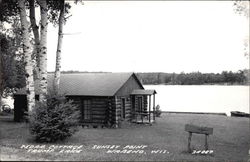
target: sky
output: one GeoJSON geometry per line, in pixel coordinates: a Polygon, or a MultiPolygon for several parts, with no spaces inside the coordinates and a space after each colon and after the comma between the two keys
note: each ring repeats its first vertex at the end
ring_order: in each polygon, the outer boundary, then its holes
{"type": "MultiPolygon", "coordinates": [[[[82,5],[73,5],[71,9],[71,16],[64,27],[64,33],[69,35],[64,35],[63,41],[61,70],[96,71],[119,72],[162,72],[173,73],[188,72],[219,73],[225,70],[235,72],[239,70],[249,68],[249,60],[244,55],[244,39],[249,33],[249,19],[243,16],[236,14],[233,9],[233,2],[227,1],[154,1],[87,1],[82,5]]],[[[58,29],[49,24],[48,33],[48,71],[54,71],[55,67],[56,50],[58,29]]]]}

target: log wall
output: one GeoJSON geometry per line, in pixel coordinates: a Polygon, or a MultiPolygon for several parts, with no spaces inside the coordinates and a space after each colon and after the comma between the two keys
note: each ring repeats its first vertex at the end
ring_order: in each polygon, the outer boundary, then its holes
{"type": "MultiPolygon", "coordinates": [[[[83,108],[83,100],[91,100],[91,120],[82,120],[81,122],[84,124],[90,124],[103,125],[109,127],[119,127],[120,123],[123,121],[130,121],[134,118],[133,113],[138,107],[138,97],[143,97],[143,103],[144,111],[146,111],[147,107],[147,96],[124,96],[104,97],[93,97],[75,96],[71,96],[67,99],[72,99],[77,106],[78,104],[82,114],[83,108]],[[121,104],[123,97],[125,100],[125,119],[123,119],[122,115],[121,104]],[[134,97],[135,107],[131,107],[133,106],[132,102],[133,98],[134,97]]],[[[26,95],[17,95],[15,96],[14,107],[15,111],[14,112],[14,120],[17,121],[21,121],[23,116],[23,111],[27,110],[26,101],[26,95]]]]}
{"type": "Polygon", "coordinates": [[[111,113],[109,109],[111,108],[110,105],[111,107],[110,99],[107,97],[85,97],[81,96],[77,97],[72,97],[68,97],[73,100],[75,104],[79,105],[82,115],[82,121],[80,122],[87,124],[106,125],[110,122],[111,122],[109,119],[110,116],[109,113],[113,114],[111,113]],[[91,111],[90,109],[91,118],[88,120],[83,119],[83,107],[84,109],[83,102],[85,100],[90,100],[91,104],[91,111]]]}

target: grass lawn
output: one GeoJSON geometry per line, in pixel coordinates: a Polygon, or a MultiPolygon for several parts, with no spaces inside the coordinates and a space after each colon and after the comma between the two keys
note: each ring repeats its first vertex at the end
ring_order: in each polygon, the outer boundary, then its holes
{"type": "MultiPolygon", "coordinates": [[[[97,128],[86,129],[81,128],[80,131],[66,141],[54,143],[45,144],[47,149],[53,145],[59,146],[66,145],[82,146],[80,153],[60,153],[58,149],[53,152],[37,153],[28,152],[27,149],[21,148],[22,145],[38,145],[38,143],[35,143],[29,133],[28,126],[26,123],[16,123],[12,121],[13,117],[4,116],[0,116],[0,143],[1,153],[0,151],[1,160],[31,160],[36,161],[41,160],[92,161],[179,161],[246,161],[250,160],[250,156],[249,152],[250,146],[250,127],[249,118],[244,118],[230,117],[215,115],[179,114],[163,114],[152,126],[135,124],[119,129],[105,129],[97,128]],[[208,138],[209,149],[213,150],[213,154],[207,155],[194,155],[187,152],[187,143],[188,133],[184,131],[184,124],[192,124],[205,126],[214,128],[213,134],[208,138]],[[108,149],[93,149],[94,145],[114,145],[121,146],[117,149],[121,149],[127,145],[145,145],[143,153],[107,153],[108,149]],[[151,150],[163,150],[157,153],[152,153],[151,150]]],[[[191,148],[198,150],[204,150],[204,135],[193,134],[192,139],[191,148]]]]}

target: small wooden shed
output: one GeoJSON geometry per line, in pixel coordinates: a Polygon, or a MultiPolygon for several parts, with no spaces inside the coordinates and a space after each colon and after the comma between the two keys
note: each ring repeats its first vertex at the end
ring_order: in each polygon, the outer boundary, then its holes
{"type": "MultiPolygon", "coordinates": [[[[82,119],[81,122],[84,125],[99,125],[111,127],[118,127],[123,121],[136,122],[145,122],[152,123],[155,119],[155,98],[156,90],[145,90],[142,84],[134,73],[77,73],[75,74],[61,74],[59,89],[59,93],[65,94],[67,98],[71,99],[80,107],[82,119]]],[[[19,121],[22,119],[24,111],[27,110],[26,101],[25,89],[22,89],[14,95],[14,120],[19,121]]],[[[53,78],[53,74],[48,74],[48,89],[52,88],[53,78]]],[[[35,82],[36,95],[39,94],[37,85],[35,82]]]]}

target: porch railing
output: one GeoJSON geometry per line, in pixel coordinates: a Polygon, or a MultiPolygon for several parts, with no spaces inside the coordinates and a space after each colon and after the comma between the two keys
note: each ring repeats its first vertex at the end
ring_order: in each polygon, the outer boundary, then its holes
{"type": "Polygon", "coordinates": [[[135,121],[136,122],[144,123],[145,122],[149,122],[149,123],[153,121],[153,117],[152,119],[151,114],[154,114],[154,111],[147,111],[145,112],[136,112],[132,113],[133,117],[133,118],[135,121]]]}

